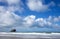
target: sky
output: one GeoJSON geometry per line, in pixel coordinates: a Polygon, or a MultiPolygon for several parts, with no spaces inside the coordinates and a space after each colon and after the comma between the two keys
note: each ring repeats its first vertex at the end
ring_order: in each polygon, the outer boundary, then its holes
{"type": "Polygon", "coordinates": [[[12,29],[16,29],[17,32],[60,32],[60,0],[0,0],[0,32],[8,32],[12,29]]]}

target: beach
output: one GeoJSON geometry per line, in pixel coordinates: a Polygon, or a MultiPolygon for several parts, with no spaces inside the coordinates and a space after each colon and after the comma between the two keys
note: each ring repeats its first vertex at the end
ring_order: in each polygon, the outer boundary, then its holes
{"type": "Polygon", "coordinates": [[[60,39],[60,33],[50,33],[52,34],[48,33],[0,33],[0,39],[60,39]]]}

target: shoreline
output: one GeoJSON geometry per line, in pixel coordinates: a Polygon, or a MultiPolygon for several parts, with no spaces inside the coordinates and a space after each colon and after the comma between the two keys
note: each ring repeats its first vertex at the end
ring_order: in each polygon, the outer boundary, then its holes
{"type": "Polygon", "coordinates": [[[42,35],[48,34],[46,35],[51,34],[58,34],[59,36],[60,33],[37,33],[33,32],[31,33],[27,33],[15,32],[0,32],[0,34],[37,34],[35,35],[41,34],[39,35],[43,34],[42,35]]]}

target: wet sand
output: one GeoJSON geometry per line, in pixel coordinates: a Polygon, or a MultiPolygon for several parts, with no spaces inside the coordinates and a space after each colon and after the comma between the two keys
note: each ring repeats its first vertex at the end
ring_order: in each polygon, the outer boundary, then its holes
{"type": "Polygon", "coordinates": [[[49,37],[46,38],[42,37],[44,38],[38,37],[34,38],[30,38],[18,37],[12,37],[4,36],[0,36],[0,39],[60,39],[60,38],[50,38],[52,37],[48,38],[49,37]]]}
{"type": "Polygon", "coordinates": [[[21,33],[23,34],[17,33],[19,34],[13,33],[14,34],[10,33],[0,33],[0,39],[60,39],[60,34],[46,34],[42,33],[38,34],[26,34],[28,33],[25,34],[21,33]]]}

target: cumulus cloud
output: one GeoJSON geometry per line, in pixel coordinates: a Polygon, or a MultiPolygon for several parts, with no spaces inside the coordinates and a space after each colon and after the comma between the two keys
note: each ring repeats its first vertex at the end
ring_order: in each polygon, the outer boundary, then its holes
{"type": "Polygon", "coordinates": [[[0,26],[2,25],[3,26],[7,26],[12,25],[17,22],[15,21],[18,20],[18,16],[16,16],[16,15],[11,13],[10,15],[10,12],[6,12],[5,14],[1,14],[0,23],[1,23],[0,26]]]}
{"type": "Polygon", "coordinates": [[[57,25],[60,26],[59,24],[57,24],[59,21],[60,23],[60,16],[56,17],[49,16],[48,18],[37,18],[37,20],[35,15],[31,15],[24,17],[19,16],[15,14],[15,13],[8,10],[2,6],[0,6],[0,26],[11,26],[9,25],[13,26],[17,26],[28,27],[34,26],[33,25],[37,27],[38,26],[42,27],[41,26],[43,27],[48,26],[54,26],[54,28],[56,23],[57,25]]]}
{"type": "MultiPolygon", "coordinates": [[[[34,28],[42,28],[40,27],[44,28],[48,28],[46,27],[50,28],[59,29],[60,27],[59,28],[60,24],[57,23],[60,22],[60,20],[58,21],[54,21],[54,20],[56,17],[50,16],[47,18],[36,18],[36,16],[34,15],[30,15],[25,17],[24,17],[22,21],[21,20],[21,25],[20,26],[18,25],[20,27],[13,27],[18,29],[18,28],[22,29],[20,28],[27,29],[29,29],[27,30],[34,28]],[[21,26],[22,26],[23,27],[21,27],[21,26]]],[[[58,19],[59,17],[60,16],[57,17],[58,19]]]]}
{"type": "Polygon", "coordinates": [[[23,6],[23,4],[21,0],[0,0],[1,3],[2,1],[4,7],[4,4],[8,6],[5,6],[8,8],[6,9],[13,12],[17,11],[21,12],[25,9],[21,6],[23,6]]]}
{"type": "Polygon", "coordinates": [[[29,28],[31,27],[34,26],[34,27],[38,27],[39,26],[39,27],[53,27],[53,28],[56,28],[57,27],[57,30],[60,25],[57,23],[60,22],[59,18],[60,19],[60,16],[57,17],[50,16],[48,18],[38,18],[36,19],[36,16],[33,15],[30,15],[23,18],[23,21],[21,22],[22,25],[21,26],[23,26],[23,27],[29,27],[29,28]],[[56,19],[58,19],[56,20],[56,19]],[[56,20],[56,21],[55,20],[56,20]],[[58,20],[58,21],[57,20],[58,20]],[[58,26],[57,26],[58,25],[58,26]]]}
{"type": "Polygon", "coordinates": [[[56,22],[60,22],[60,16],[56,17],[54,17],[53,21],[56,22]]]}
{"type": "Polygon", "coordinates": [[[48,26],[46,25],[51,26],[52,23],[47,20],[43,18],[40,18],[36,19],[36,21],[37,22],[39,26],[48,26]]]}
{"type": "Polygon", "coordinates": [[[6,9],[4,7],[0,6],[0,10],[1,8],[0,13],[0,26],[7,26],[12,25],[17,22],[15,21],[20,19],[20,17],[12,12],[8,11],[6,11],[6,9]],[[5,9],[5,10],[4,11],[4,9],[5,9]]]}
{"type": "Polygon", "coordinates": [[[21,0],[5,0],[7,1],[9,5],[14,4],[20,3],[18,2],[21,0]]]}
{"type": "Polygon", "coordinates": [[[52,27],[54,28],[59,27],[60,28],[59,25],[60,27],[60,24],[57,23],[60,22],[60,20],[59,16],[57,17],[50,16],[47,18],[40,18],[36,19],[37,24],[40,26],[45,27],[43,26],[52,27]]]}
{"type": "Polygon", "coordinates": [[[30,10],[35,11],[44,11],[49,10],[50,5],[51,6],[54,6],[55,4],[56,3],[52,2],[46,5],[45,3],[44,5],[42,0],[28,0],[27,5],[30,10]]]}
{"type": "MultiPolygon", "coordinates": [[[[4,2],[2,3],[7,2],[8,4],[8,6],[0,6],[0,27],[5,26],[15,26],[16,22],[17,24],[20,19],[20,16],[16,15],[14,12],[17,10],[21,10],[22,6],[21,8],[18,3],[21,1],[15,0],[0,0],[0,2],[4,2]]],[[[21,5],[21,4],[20,3],[20,5],[21,5]]]]}
{"type": "Polygon", "coordinates": [[[34,15],[30,15],[30,16],[25,17],[23,21],[23,25],[26,27],[32,26],[32,24],[33,24],[35,20],[35,16],[34,15]]]}
{"type": "Polygon", "coordinates": [[[21,12],[25,9],[21,6],[23,6],[23,3],[19,0],[7,0],[8,4],[9,5],[8,10],[13,11],[17,11],[21,12]]]}
{"type": "MultiPolygon", "coordinates": [[[[35,15],[30,15],[25,17],[22,17],[15,14],[14,12],[18,10],[22,10],[23,8],[21,6],[19,6],[19,0],[6,0],[8,2],[9,5],[6,7],[5,6],[0,6],[0,27],[2,27],[2,26],[15,26],[18,27],[18,26],[21,27],[22,26],[24,29],[25,27],[30,28],[31,26],[34,26],[35,27],[36,26],[37,27],[37,26],[40,26],[41,27],[42,26],[42,27],[49,26],[50,27],[50,26],[53,26],[54,28],[58,28],[57,26],[60,26],[60,24],[57,23],[60,22],[60,16],[56,17],[49,16],[48,18],[36,18],[36,16],[35,15]]],[[[41,11],[41,10],[45,10],[48,9],[48,6],[43,4],[42,1],[39,0],[28,0],[28,3],[27,4],[29,8],[30,8],[32,11],[41,11]]],[[[52,1],[51,6],[52,4],[54,5],[52,1]]],[[[20,5],[21,5],[21,4],[20,5]]]]}
{"type": "Polygon", "coordinates": [[[3,13],[7,10],[3,7],[5,6],[0,6],[0,13],[3,13]]]}

